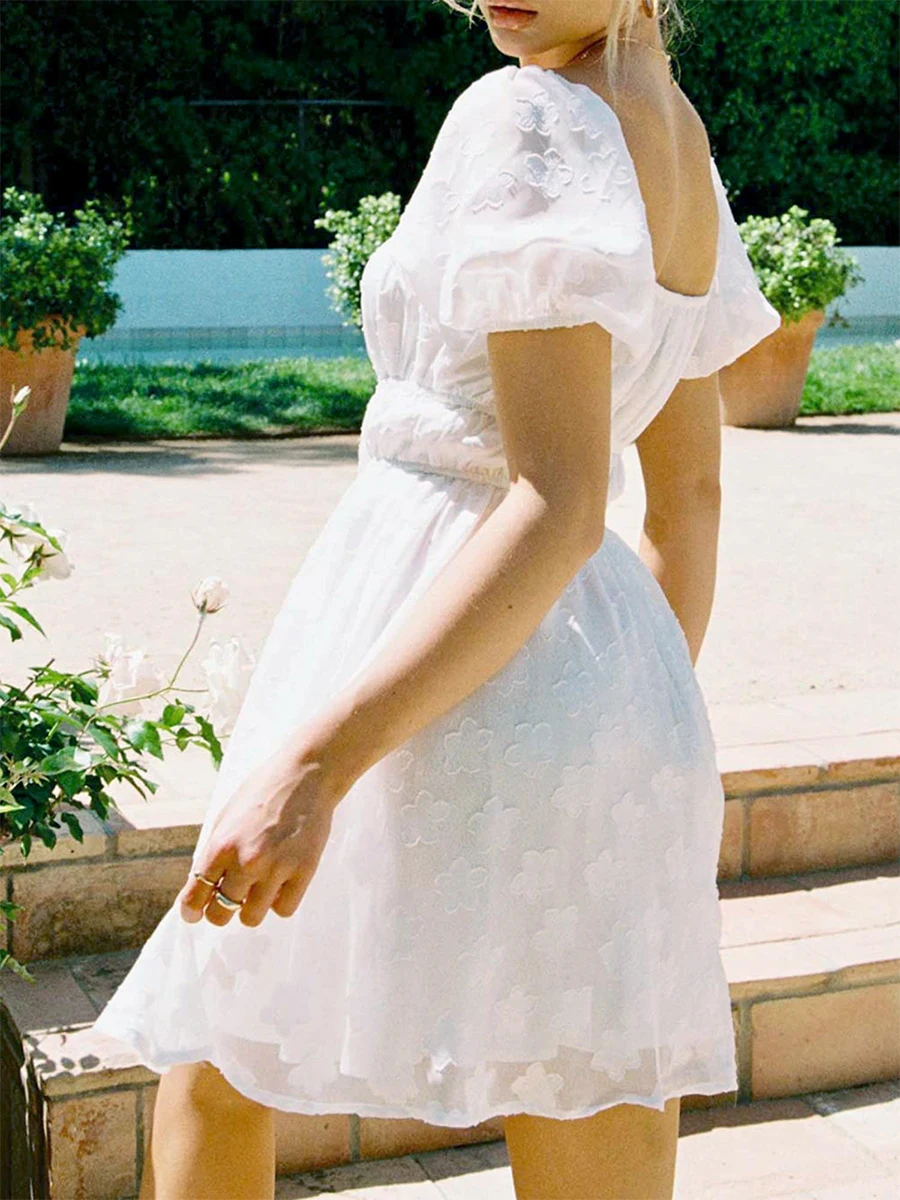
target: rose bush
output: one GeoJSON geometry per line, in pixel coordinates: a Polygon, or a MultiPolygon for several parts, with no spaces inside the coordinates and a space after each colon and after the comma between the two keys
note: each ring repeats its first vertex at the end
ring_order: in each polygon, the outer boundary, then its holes
{"type": "MultiPolygon", "coordinates": [[[[55,669],[53,658],[31,670],[23,687],[0,681],[0,856],[14,845],[26,859],[36,838],[52,850],[64,826],[78,842],[84,838],[78,812],[91,811],[103,820],[115,803],[107,788],[123,779],[145,797],[159,786],[148,774],[145,753],[163,759],[165,746],[202,745],[218,767],[223,752],[220,737],[233,722],[255,662],[236,637],[226,646],[213,642],[206,661],[207,687],[196,689],[175,686],[183,666],[195,646],[207,615],[222,608],[229,593],[224,581],[211,576],[193,588],[192,597],[199,616],[193,638],[170,678],[158,671],[144,649],[126,649],[119,634],[107,634],[105,646],[89,669],[74,673],[55,669]],[[202,699],[195,707],[184,694],[200,691],[202,699]]],[[[21,602],[21,592],[44,581],[67,579],[75,567],[65,549],[66,532],[43,525],[32,504],[9,506],[0,500],[0,624],[14,641],[22,638],[25,625],[45,634],[36,617],[21,602]]],[[[34,977],[1,946],[0,963],[33,983],[34,977]]],[[[13,921],[20,905],[0,899],[0,915],[5,923],[13,921]]],[[[21,393],[13,410],[25,407],[21,393]]]]}

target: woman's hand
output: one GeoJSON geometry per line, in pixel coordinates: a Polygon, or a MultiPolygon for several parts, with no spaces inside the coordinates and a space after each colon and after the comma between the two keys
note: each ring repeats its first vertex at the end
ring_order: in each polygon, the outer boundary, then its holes
{"type": "MultiPolygon", "coordinates": [[[[239,914],[242,924],[253,927],[261,923],[270,908],[282,918],[294,914],[315,872],[329,836],[334,808],[348,788],[336,786],[320,755],[296,753],[286,746],[249,775],[227,802],[214,823],[206,847],[191,869],[217,882],[225,897],[244,902],[239,914]]],[[[217,902],[213,887],[192,874],[182,891],[180,907],[183,919],[192,924],[206,917],[214,925],[226,925],[235,913],[217,902]]]]}

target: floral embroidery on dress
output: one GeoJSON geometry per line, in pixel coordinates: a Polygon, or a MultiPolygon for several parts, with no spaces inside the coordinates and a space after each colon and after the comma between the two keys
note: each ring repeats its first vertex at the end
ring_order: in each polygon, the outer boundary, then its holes
{"type": "Polygon", "coordinates": [[[579,818],[583,812],[594,804],[602,786],[602,775],[595,763],[589,763],[579,767],[568,765],[562,768],[563,782],[554,789],[550,799],[551,804],[573,819],[579,818]]]}
{"type": "Polygon", "coordinates": [[[516,1094],[522,1102],[539,1106],[542,1110],[555,1108],[557,1104],[557,1096],[564,1083],[562,1076],[554,1072],[547,1072],[542,1062],[537,1062],[530,1065],[524,1074],[516,1078],[510,1085],[510,1090],[516,1094]]]}
{"type": "Polygon", "coordinates": [[[436,877],[435,886],[443,897],[447,911],[452,914],[462,907],[474,912],[479,900],[479,889],[483,889],[488,877],[488,871],[480,866],[473,866],[462,856],[455,858],[450,868],[436,877]]]}
{"type": "Polygon", "coordinates": [[[458,730],[447,733],[444,738],[444,758],[443,771],[451,775],[461,771],[472,773],[482,770],[487,750],[493,737],[493,731],[488,728],[479,728],[471,717],[467,716],[462,719],[458,730]]]}
{"type": "Polygon", "coordinates": [[[515,985],[506,997],[495,1002],[494,1011],[497,1017],[498,1034],[513,1040],[521,1038],[527,1034],[531,1017],[537,1005],[537,997],[526,993],[521,986],[515,985]]]}
{"type": "Polygon", "coordinates": [[[638,1069],[642,1064],[642,1054],[637,1050],[631,1051],[627,1049],[629,1043],[624,1031],[603,1030],[597,1039],[598,1048],[591,1060],[592,1069],[605,1072],[612,1079],[621,1082],[628,1071],[638,1069]]]}
{"type": "Polygon", "coordinates": [[[560,699],[569,715],[574,717],[596,703],[596,682],[586,669],[579,669],[570,658],[564,665],[561,678],[553,685],[553,691],[560,699]]]}
{"type": "Polygon", "coordinates": [[[524,132],[534,131],[545,136],[549,136],[553,125],[558,121],[560,116],[558,107],[545,90],[539,89],[529,96],[517,96],[517,103],[520,109],[516,119],[516,126],[524,132]]]}
{"type": "Polygon", "coordinates": [[[555,847],[550,847],[544,851],[526,850],[521,857],[521,870],[513,879],[510,885],[511,892],[515,895],[521,895],[531,904],[536,903],[544,892],[550,892],[557,886],[558,878],[559,850],[555,847]]]}
{"type": "Polygon", "coordinates": [[[610,148],[602,152],[595,152],[586,156],[586,168],[581,177],[581,189],[584,193],[596,195],[602,204],[611,204],[616,199],[617,193],[628,186],[631,180],[631,174],[627,167],[617,161],[617,156],[610,148]]]}
{"type": "Polygon", "coordinates": [[[511,171],[502,170],[481,188],[481,198],[476,200],[471,207],[472,213],[477,213],[486,208],[497,210],[503,205],[510,194],[515,192],[518,181],[516,176],[511,171]]]}
{"type": "Polygon", "coordinates": [[[451,810],[450,803],[435,798],[432,792],[422,788],[412,804],[404,805],[400,810],[400,837],[405,846],[412,847],[419,843],[428,844],[435,844],[441,835],[440,826],[444,825],[451,810]]]}
{"type": "Polygon", "coordinates": [[[574,174],[572,168],[567,165],[559,151],[552,146],[541,153],[531,153],[524,157],[524,172],[526,181],[550,199],[558,199],[564,187],[570,183],[574,174]]]}
{"type": "Polygon", "coordinates": [[[536,724],[525,722],[518,723],[515,727],[515,739],[507,748],[504,754],[504,761],[512,766],[521,768],[525,774],[532,777],[536,775],[540,767],[552,761],[554,752],[553,734],[549,724],[543,721],[536,724]]]}
{"type": "Polygon", "coordinates": [[[478,845],[477,852],[486,854],[506,850],[510,845],[513,831],[521,819],[521,810],[514,806],[505,806],[499,796],[492,796],[478,812],[472,814],[468,821],[468,826],[478,845]]]}

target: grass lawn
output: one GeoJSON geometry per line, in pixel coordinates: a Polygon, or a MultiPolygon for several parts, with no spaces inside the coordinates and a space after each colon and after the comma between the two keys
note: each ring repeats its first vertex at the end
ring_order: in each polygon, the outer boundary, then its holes
{"type": "Polygon", "coordinates": [[[800,408],[800,415],[836,415],[896,411],[900,408],[900,346],[880,343],[866,343],[813,350],[800,408]]]}
{"type": "Polygon", "coordinates": [[[114,365],[79,362],[74,374],[64,436],[93,435],[122,439],[183,438],[198,436],[241,437],[328,432],[357,432],[376,377],[367,358],[346,357],[331,359],[301,357],[218,364],[214,363],[114,365]]]}
{"type": "MultiPolygon", "coordinates": [[[[301,357],[232,364],[138,365],[121,366],[79,363],[74,376],[65,432],[66,438],[87,435],[124,439],[179,438],[202,436],[242,437],[358,431],[365,406],[375,386],[375,376],[368,359],[348,357],[329,359],[301,357]]],[[[900,347],[869,343],[813,350],[800,415],[867,413],[900,409],[900,347]]]]}

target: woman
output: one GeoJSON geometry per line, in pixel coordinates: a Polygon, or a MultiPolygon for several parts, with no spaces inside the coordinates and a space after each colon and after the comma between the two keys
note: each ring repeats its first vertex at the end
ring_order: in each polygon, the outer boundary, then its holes
{"type": "Polygon", "coordinates": [[[716,879],[724,800],[708,718],[694,669],[712,605],[719,512],[718,370],[779,325],[757,286],[699,118],[672,78],[652,0],[527,0],[527,12],[482,7],[494,45],[519,61],[481,76],[455,100],[395,233],[368,260],[361,287],[366,343],[379,380],[363,420],[358,471],[297,573],[264,647],[222,764],[185,887],[96,1024],[162,1074],[141,1197],[272,1196],[274,1110],[415,1118],[455,1127],[502,1115],[519,1198],[671,1196],[681,1095],[726,1093],[737,1088],[729,994],[719,951],[720,916],[716,879]],[[622,449],[636,440],[648,497],[639,555],[605,525],[606,504],[622,491],[622,449]]]}

